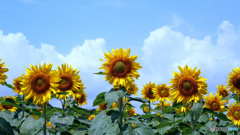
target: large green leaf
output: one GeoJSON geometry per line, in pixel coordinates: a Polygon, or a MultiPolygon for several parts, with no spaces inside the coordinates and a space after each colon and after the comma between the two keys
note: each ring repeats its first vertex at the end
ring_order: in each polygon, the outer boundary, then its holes
{"type": "Polygon", "coordinates": [[[195,121],[197,121],[202,113],[204,104],[201,102],[196,102],[198,103],[193,103],[193,106],[191,108],[191,114],[192,112],[195,119],[195,121]]]}
{"type": "Polygon", "coordinates": [[[164,134],[167,133],[165,132],[169,130],[174,126],[164,126],[166,127],[156,129],[156,132],[160,134],[164,134]]]}
{"type": "Polygon", "coordinates": [[[0,113],[0,117],[4,118],[4,119],[12,125],[13,121],[11,112],[9,111],[1,111],[0,113]]]}
{"type": "Polygon", "coordinates": [[[100,105],[104,103],[105,103],[105,97],[104,96],[106,92],[101,92],[103,93],[98,94],[96,98],[93,103],[93,106],[100,105]]]}
{"type": "Polygon", "coordinates": [[[163,122],[159,124],[160,125],[153,127],[156,128],[161,128],[167,126],[169,126],[175,123],[179,123],[183,121],[181,120],[184,118],[177,120],[178,121],[170,122],[163,122]]]}
{"type": "Polygon", "coordinates": [[[208,119],[207,114],[203,113],[202,115],[201,113],[199,120],[198,118],[198,122],[205,122],[209,121],[209,117],[208,119]]]}
{"type": "Polygon", "coordinates": [[[28,116],[30,117],[27,117],[25,121],[23,122],[21,127],[20,130],[20,134],[23,135],[33,135],[37,133],[37,132],[43,128],[44,120],[44,118],[40,118],[37,120],[32,117],[32,116],[28,116]]]}
{"type": "Polygon", "coordinates": [[[148,102],[149,100],[143,98],[137,97],[132,98],[134,97],[127,97],[128,99],[128,101],[138,101],[144,103],[148,102]]]}
{"type": "Polygon", "coordinates": [[[107,135],[114,135],[112,134],[116,135],[120,135],[119,125],[116,121],[113,125],[112,123],[109,129],[107,129],[106,134],[107,135]]]}
{"type": "Polygon", "coordinates": [[[4,118],[0,117],[0,134],[7,135],[14,135],[14,133],[9,122],[7,122],[4,118]]]}
{"type": "Polygon", "coordinates": [[[112,105],[115,101],[116,103],[116,100],[123,97],[123,96],[127,93],[121,90],[117,90],[119,91],[114,91],[105,93],[105,100],[107,104],[107,108],[109,109],[112,105]]]}
{"type": "Polygon", "coordinates": [[[154,133],[152,129],[153,128],[151,128],[147,126],[142,126],[138,128],[134,128],[133,133],[133,135],[153,135],[154,133]]]}
{"type": "Polygon", "coordinates": [[[105,114],[106,111],[104,110],[102,111],[97,115],[96,116],[93,120],[89,129],[88,132],[91,135],[103,135],[109,128],[110,127],[112,126],[111,118],[112,117],[105,114]]]}
{"type": "Polygon", "coordinates": [[[63,113],[57,112],[55,113],[51,116],[50,121],[53,126],[55,126],[56,123],[61,124],[72,125],[74,118],[73,116],[67,116],[63,117],[62,114],[63,113]]]}
{"type": "Polygon", "coordinates": [[[226,116],[226,115],[221,112],[218,113],[213,111],[212,109],[208,108],[203,108],[203,112],[209,113],[225,121],[230,121],[226,116]]]}

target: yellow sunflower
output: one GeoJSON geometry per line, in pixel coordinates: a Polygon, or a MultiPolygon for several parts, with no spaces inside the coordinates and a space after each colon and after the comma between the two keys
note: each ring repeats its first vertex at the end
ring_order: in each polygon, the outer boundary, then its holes
{"type": "Polygon", "coordinates": [[[150,82],[144,86],[142,87],[144,87],[141,92],[141,93],[143,96],[143,98],[147,99],[151,102],[157,101],[156,94],[155,96],[153,90],[155,87],[155,83],[152,83],[150,82]]]}
{"type": "Polygon", "coordinates": [[[14,88],[14,92],[20,94],[18,95],[22,95],[23,94],[21,89],[22,85],[20,84],[22,77],[23,76],[16,78],[12,81],[14,82],[12,83],[14,88]]]}
{"type": "Polygon", "coordinates": [[[145,113],[149,113],[149,109],[148,106],[145,106],[143,109],[144,114],[145,113]]]}
{"type": "Polygon", "coordinates": [[[8,77],[6,76],[5,72],[9,71],[8,68],[2,68],[8,66],[3,64],[6,64],[3,62],[2,64],[1,61],[3,59],[0,59],[0,84],[2,84],[3,86],[3,84],[8,77]]]}
{"type": "Polygon", "coordinates": [[[28,70],[26,71],[27,75],[23,75],[22,80],[20,83],[21,86],[22,84],[22,90],[23,94],[25,97],[25,101],[26,101],[33,97],[33,101],[35,104],[39,104],[49,102],[51,98],[51,94],[53,93],[56,94],[56,91],[58,88],[60,80],[59,76],[57,72],[53,70],[51,70],[52,66],[52,64],[47,64],[46,66],[45,62],[42,67],[39,63],[39,67],[31,65],[30,64],[31,68],[32,69],[26,68],[28,70]]]}
{"type": "Polygon", "coordinates": [[[107,110],[107,105],[108,104],[104,103],[100,105],[98,105],[97,111],[106,110],[107,110]]]}
{"type": "Polygon", "coordinates": [[[191,108],[189,106],[189,104],[185,106],[181,106],[178,110],[178,108],[175,108],[177,114],[178,113],[186,113],[186,112],[191,110],[191,108]]]}
{"type": "Polygon", "coordinates": [[[233,104],[229,105],[229,109],[227,111],[227,117],[231,120],[232,120],[233,123],[239,127],[240,127],[240,104],[235,102],[236,103],[231,103],[233,104]]]}
{"type": "Polygon", "coordinates": [[[170,92],[169,94],[170,87],[166,84],[162,84],[160,85],[156,85],[156,87],[152,89],[153,92],[157,99],[159,99],[159,101],[160,103],[165,100],[166,101],[171,101],[170,98],[170,92]]]}
{"type": "Polygon", "coordinates": [[[50,128],[55,129],[55,127],[53,127],[53,125],[49,122],[47,122],[46,126],[48,127],[52,127],[50,128]]]}
{"type": "MultiPolygon", "coordinates": [[[[156,103],[155,109],[158,108],[160,110],[162,110],[162,102],[161,102],[157,104],[156,103]]],[[[170,106],[171,106],[171,104],[167,102],[163,102],[164,108],[165,109],[170,106]]]]}
{"type": "Polygon", "coordinates": [[[234,72],[230,72],[229,75],[230,76],[227,76],[228,81],[226,82],[228,83],[227,86],[229,86],[229,90],[233,93],[236,93],[238,96],[240,93],[240,68],[238,67],[236,68],[231,70],[234,72]]]}
{"type": "Polygon", "coordinates": [[[225,100],[222,100],[222,96],[220,95],[221,96],[217,95],[213,96],[212,92],[211,94],[210,92],[209,96],[206,96],[204,97],[205,101],[205,105],[204,107],[212,109],[214,111],[220,112],[218,111],[224,112],[225,107],[223,106],[226,105],[225,100]]]}
{"type": "Polygon", "coordinates": [[[104,53],[106,61],[103,61],[101,58],[100,60],[104,62],[100,68],[98,69],[103,69],[106,71],[102,74],[107,75],[104,79],[104,80],[109,81],[110,84],[112,84],[116,85],[118,83],[119,85],[126,86],[124,85],[128,82],[134,82],[133,77],[137,79],[138,79],[139,75],[140,74],[136,71],[141,68],[142,68],[139,63],[135,62],[133,62],[137,59],[137,55],[131,56],[129,58],[130,53],[130,49],[125,49],[123,50],[122,48],[118,49],[117,47],[116,52],[113,48],[112,50],[112,54],[108,50],[108,53],[104,53]]]}
{"type": "Polygon", "coordinates": [[[199,100],[203,98],[203,95],[208,93],[207,88],[206,90],[207,86],[206,79],[201,76],[199,78],[200,72],[201,74],[200,69],[197,71],[196,70],[196,66],[192,71],[191,68],[186,65],[184,68],[184,69],[179,66],[178,67],[181,73],[176,72],[175,71],[173,75],[174,77],[171,81],[170,83],[172,84],[171,87],[172,88],[170,94],[171,92],[172,99],[173,101],[177,101],[178,103],[183,101],[183,102],[187,101],[189,103],[192,101],[198,102],[199,100]]]}
{"type": "Polygon", "coordinates": [[[94,113],[93,115],[90,115],[88,119],[92,121],[95,117],[94,113]]]}
{"type": "Polygon", "coordinates": [[[131,84],[127,85],[126,89],[129,94],[133,94],[137,96],[138,87],[137,86],[135,83],[129,83],[131,84]]]}
{"type": "Polygon", "coordinates": [[[129,109],[127,109],[125,110],[129,113],[129,117],[131,117],[133,115],[138,115],[135,113],[135,109],[133,108],[129,109]]]}
{"type": "Polygon", "coordinates": [[[84,103],[86,105],[87,104],[86,99],[87,96],[85,92],[81,93],[81,96],[77,98],[75,98],[75,100],[77,104],[77,105],[81,105],[81,107],[84,103]]]}
{"type": "Polygon", "coordinates": [[[57,71],[59,74],[60,79],[61,77],[61,81],[59,83],[59,90],[58,88],[57,93],[60,92],[69,92],[67,95],[63,95],[57,94],[56,97],[61,100],[62,99],[66,100],[67,96],[68,98],[68,94],[72,94],[71,92],[74,91],[78,91],[79,87],[80,89],[82,85],[80,77],[78,74],[79,72],[76,68],[74,71],[71,65],[69,68],[68,64],[64,63],[66,64],[62,64],[61,68],[58,66],[57,65],[58,69],[57,71]]]}
{"type": "Polygon", "coordinates": [[[84,89],[87,87],[83,86],[82,80],[80,79],[80,75],[77,80],[81,83],[80,88],[79,86],[77,91],[73,90],[70,91],[69,95],[70,97],[75,99],[76,98],[80,98],[82,93],[84,93],[84,89]]]}
{"type": "MultiPolygon", "coordinates": [[[[8,110],[12,112],[14,112],[18,109],[17,108],[11,105],[4,105],[1,103],[0,102],[0,107],[1,111],[8,110]]],[[[6,98],[8,98],[12,99],[16,101],[16,98],[10,95],[9,97],[4,96],[4,100],[6,100],[6,98]]]]}
{"type": "MultiPolygon", "coordinates": [[[[228,89],[227,89],[225,85],[224,87],[222,83],[220,87],[220,85],[217,86],[218,91],[217,89],[217,94],[222,96],[223,98],[228,96],[230,94],[228,89]]],[[[230,100],[226,99],[226,103],[230,102],[228,101],[230,100]]]]}

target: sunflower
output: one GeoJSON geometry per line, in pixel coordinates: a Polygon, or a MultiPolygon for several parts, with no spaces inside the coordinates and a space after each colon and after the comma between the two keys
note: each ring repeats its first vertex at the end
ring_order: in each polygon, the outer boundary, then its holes
{"type": "Polygon", "coordinates": [[[186,113],[188,109],[190,112],[191,108],[190,109],[189,105],[185,106],[181,106],[178,110],[178,108],[175,108],[177,114],[178,113],[186,113]]]}
{"type": "Polygon", "coordinates": [[[229,90],[233,93],[236,93],[238,96],[240,93],[240,68],[238,67],[236,68],[231,70],[234,72],[230,72],[229,75],[230,76],[227,76],[228,81],[226,82],[228,83],[227,86],[229,86],[229,90]]]}
{"type": "MultiPolygon", "coordinates": [[[[61,68],[58,66],[57,65],[58,69],[57,71],[59,74],[60,79],[61,77],[61,81],[59,83],[59,90],[58,88],[57,93],[60,92],[68,92],[69,94],[73,94],[70,92],[74,91],[78,91],[79,88],[82,88],[82,85],[80,77],[78,74],[79,72],[76,68],[74,71],[71,65],[69,68],[68,64],[64,63],[66,64],[62,64],[61,68]]],[[[61,100],[62,99],[66,100],[67,96],[68,98],[68,94],[66,95],[61,95],[57,94],[56,97],[61,100]]]]}
{"type": "Polygon", "coordinates": [[[227,117],[231,120],[232,120],[233,123],[239,127],[240,127],[240,104],[235,102],[236,103],[231,103],[233,104],[229,105],[229,109],[227,111],[227,117]]]}
{"type": "Polygon", "coordinates": [[[153,90],[155,87],[155,83],[152,83],[150,82],[144,86],[142,87],[144,87],[141,92],[141,93],[143,96],[143,98],[147,99],[151,102],[157,101],[157,99],[155,95],[154,94],[153,90]]]}
{"type": "Polygon", "coordinates": [[[55,129],[55,127],[53,127],[53,125],[49,122],[47,122],[46,126],[48,127],[52,127],[50,128],[55,129]]]}
{"type": "MultiPolygon", "coordinates": [[[[12,112],[14,112],[18,109],[17,108],[9,104],[10,105],[4,105],[1,103],[0,102],[0,107],[1,111],[8,110],[12,112]]],[[[9,98],[14,100],[15,102],[16,100],[16,98],[10,95],[9,97],[4,96],[4,100],[6,100],[6,98],[9,98]]]]}
{"type": "Polygon", "coordinates": [[[130,114],[127,116],[131,117],[133,115],[138,115],[135,113],[135,109],[133,108],[129,109],[126,109],[126,111],[130,114]]]}
{"type": "Polygon", "coordinates": [[[14,79],[12,85],[13,83],[14,92],[20,94],[18,95],[22,95],[23,94],[21,89],[22,85],[20,84],[22,77],[23,76],[19,77],[14,79]]]}
{"type": "MultiPolygon", "coordinates": [[[[228,89],[227,89],[225,85],[224,87],[222,83],[220,87],[220,85],[217,86],[218,91],[217,89],[217,94],[222,96],[223,98],[228,96],[230,94],[228,89]]],[[[230,100],[226,99],[226,103],[230,102],[228,101],[230,100]]]]}
{"type": "Polygon", "coordinates": [[[144,114],[145,113],[149,113],[149,109],[148,106],[145,106],[143,109],[144,114]]]}
{"type": "Polygon", "coordinates": [[[4,85],[2,84],[6,81],[4,80],[8,78],[5,73],[5,72],[9,71],[8,68],[2,68],[8,65],[3,65],[6,63],[3,62],[2,64],[1,61],[3,59],[0,59],[0,84],[4,85]]]}
{"type": "Polygon", "coordinates": [[[77,104],[77,105],[81,105],[81,107],[84,103],[86,105],[87,104],[86,99],[87,96],[85,92],[81,93],[81,96],[77,98],[75,98],[75,100],[77,104]]]}
{"type": "Polygon", "coordinates": [[[82,79],[81,81],[80,76],[77,77],[80,79],[76,79],[81,83],[80,88],[79,86],[77,91],[73,90],[70,91],[69,95],[70,97],[75,99],[76,98],[80,98],[82,93],[86,92],[83,90],[87,87],[83,86],[82,79]]]}
{"type": "Polygon", "coordinates": [[[107,110],[107,105],[108,104],[104,103],[100,105],[98,105],[97,111],[106,110],[107,110]]]}
{"type": "Polygon", "coordinates": [[[95,117],[94,113],[93,115],[90,115],[88,119],[92,121],[95,117]]]}
{"type": "Polygon", "coordinates": [[[137,96],[138,87],[137,86],[135,83],[129,83],[131,84],[127,85],[126,89],[129,94],[133,94],[137,96]]]}
{"type": "Polygon", "coordinates": [[[117,47],[116,52],[113,48],[112,50],[112,54],[108,50],[108,53],[104,53],[106,61],[103,61],[101,58],[100,60],[104,62],[100,68],[98,69],[104,69],[105,71],[103,74],[107,76],[104,79],[104,80],[109,81],[110,84],[112,84],[116,85],[118,83],[119,85],[126,86],[124,85],[128,82],[134,82],[133,77],[137,79],[138,79],[139,75],[140,74],[136,71],[141,68],[142,68],[139,63],[135,62],[133,62],[137,59],[137,55],[131,56],[129,58],[130,53],[130,49],[125,49],[123,50],[122,48],[118,49],[117,47]]]}
{"type": "Polygon", "coordinates": [[[172,84],[171,87],[172,88],[170,94],[171,92],[172,99],[173,101],[177,101],[178,103],[183,101],[183,102],[187,101],[188,103],[192,101],[192,100],[196,102],[195,103],[199,101],[199,100],[203,98],[203,95],[208,93],[207,88],[206,90],[207,86],[206,79],[201,76],[199,78],[200,72],[201,74],[200,69],[197,71],[196,70],[196,66],[192,71],[191,68],[186,65],[184,68],[184,69],[179,66],[178,67],[181,73],[176,72],[175,71],[173,75],[174,77],[171,81],[170,83],[172,84]]]}
{"type": "Polygon", "coordinates": [[[26,71],[27,75],[23,75],[22,80],[20,83],[21,86],[22,84],[22,89],[21,87],[24,97],[25,95],[25,101],[26,101],[33,97],[33,102],[36,104],[46,103],[46,102],[50,101],[51,97],[52,92],[53,93],[55,94],[57,89],[58,89],[60,79],[58,74],[56,71],[52,70],[51,71],[52,65],[53,64],[47,64],[46,66],[45,62],[42,67],[39,63],[39,67],[31,65],[30,64],[31,68],[32,69],[26,68],[28,70],[26,71]]]}
{"type": "Polygon", "coordinates": [[[170,98],[170,92],[169,94],[170,87],[166,84],[162,84],[160,85],[156,85],[156,87],[152,89],[152,90],[154,94],[155,96],[156,94],[156,98],[160,100],[158,101],[161,102],[165,100],[166,101],[171,101],[170,98]]]}
{"type": "MultiPolygon", "coordinates": [[[[157,104],[156,103],[155,109],[157,109],[157,107],[160,111],[162,108],[162,102],[161,102],[157,104]]],[[[163,102],[164,109],[165,109],[170,106],[171,106],[171,104],[167,102],[163,102]]]]}
{"type": "Polygon", "coordinates": [[[225,107],[223,106],[226,105],[225,100],[222,100],[222,96],[220,95],[221,96],[217,95],[213,96],[212,92],[211,94],[210,92],[209,96],[206,96],[204,97],[205,101],[205,105],[204,107],[212,109],[214,111],[220,112],[218,111],[224,112],[225,107]]]}

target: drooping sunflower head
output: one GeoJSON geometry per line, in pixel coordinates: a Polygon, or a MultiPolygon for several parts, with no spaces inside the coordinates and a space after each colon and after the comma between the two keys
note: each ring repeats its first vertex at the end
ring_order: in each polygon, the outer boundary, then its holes
{"type": "Polygon", "coordinates": [[[104,103],[100,105],[98,105],[97,111],[106,110],[107,110],[107,105],[108,104],[104,103]]]}
{"type": "Polygon", "coordinates": [[[153,89],[154,95],[155,95],[158,100],[159,98],[159,102],[161,102],[165,100],[166,101],[171,101],[170,98],[170,87],[166,84],[162,84],[160,85],[156,85],[155,89],[154,87],[153,89]]]}
{"type": "Polygon", "coordinates": [[[129,113],[129,117],[131,117],[133,115],[138,115],[135,113],[135,109],[132,107],[131,109],[127,109],[125,110],[129,113]]]}
{"type": "Polygon", "coordinates": [[[180,73],[174,71],[174,75],[173,73],[174,78],[173,79],[172,78],[170,83],[172,84],[171,87],[172,88],[170,93],[173,100],[178,102],[178,103],[183,101],[184,102],[188,101],[186,102],[190,103],[192,101],[198,102],[201,99],[203,99],[203,95],[208,93],[207,88],[206,90],[207,86],[206,80],[208,79],[204,79],[201,75],[199,78],[200,72],[201,74],[200,69],[197,71],[196,70],[196,66],[192,71],[191,68],[186,65],[184,68],[184,69],[179,66],[178,67],[180,71],[180,73]]]}
{"type": "Polygon", "coordinates": [[[22,85],[20,84],[22,77],[23,76],[19,77],[14,79],[12,85],[13,83],[14,92],[20,94],[18,95],[22,95],[23,94],[21,89],[22,85]]]}
{"type": "Polygon", "coordinates": [[[205,101],[205,107],[208,108],[212,109],[214,111],[220,112],[218,111],[224,112],[225,107],[223,106],[226,105],[225,100],[222,100],[222,96],[220,95],[221,96],[217,95],[213,96],[212,92],[211,94],[210,92],[209,96],[206,96],[204,97],[205,101]]]}
{"type": "Polygon", "coordinates": [[[135,62],[133,62],[137,59],[137,55],[131,56],[129,58],[130,53],[130,49],[125,49],[123,50],[122,48],[118,49],[117,47],[116,52],[113,48],[112,51],[112,53],[108,51],[108,53],[104,53],[106,61],[103,61],[101,58],[100,60],[104,62],[100,68],[98,69],[103,69],[106,71],[102,74],[107,75],[104,79],[110,83],[115,85],[117,83],[123,86],[125,86],[125,83],[130,82],[134,82],[133,77],[137,79],[138,79],[139,75],[140,74],[136,71],[141,68],[142,68],[139,63],[135,62]]]}
{"type": "Polygon", "coordinates": [[[144,87],[141,92],[141,93],[143,96],[143,98],[147,99],[151,102],[157,101],[156,95],[154,94],[153,90],[155,87],[155,83],[152,83],[150,82],[144,86],[142,87],[144,87]]]}
{"type": "MultiPolygon", "coordinates": [[[[218,93],[216,94],[220,96],[220,94],[223,98],[228,96],[230,94],[228,89],[227,89],[225,85],[224,87],[223,84],[219,85],[217,87],[218,90],[216,92],[218,93]]],[[[230,100],[226,99],[226,103],[230,102],[228,101],[230,100]]]]}
{"type": "Polygon", "coordinates": [[[137,96],[138,87],[137,86],[135,83],[131,83],[127,85],[126,88],[126,89],[129,94],[133,94],[137,96]]]}
{"type": "MultiPolygon", "coordinates": [[[[14,112],[18,109],[17,108],[9,104],[10,105],[4,105],[1,103],[0,102],[0,107],[1,111],[8,110],[9,111],[14,112]]],[[[5,99],[9,98],[13,100],[16,101],[16,98],[10,95],[9,97],[4,96],[4,100],[7,100],[5,99]]]]}
{"type": "Polygon", "coordinates": [[[232,104],[228,106],[229,108],[227,111],[227,117],[231,120],[232,120],[233,123],[239,127],[240,127],[240,104],[235,102],[236,103],[232,103],[232,104]]]}
{"type": "MultiPolygon", "coordinates": [[[[158,102],[160,103],[156,104],[155,109],[159,108],[157,109],[160,110],[162,109],[162,102],[158,102]]],[[[171,104],[165,101],[163,103],[163,108],[166,109],[167,107],[171,106],[171,104]]]]}
{"type": "Polygon", "coordinates": [[[71,90],[69,94],[69,95],[72,99],[74,96],[74,100],[76,98],[79,98],[80,97],[83,92],[84,94],[84,89],[86,89],[85,85],[84,87],[82,81],[80,78],[80,75],[79,78],[77,80],[81,83],[80,87],[78,87],[77,91],[74,89],[71,90]]]}
{"type": "Polygon", "coordinates": [[[31,65],[30,64],[31,68],[32,69],[26,68],[28,70],[26,71],[27,75],[23,75],[22,80],[20,83],[21,86],[22,84],[22,91],[25,97],[25,100],[28,100],[33,97],[33,101],[35,104],[39,104],[49,102],[51,98],[51,94],[53,93],[55,94],[58,88],[60,79],[58,74],[55,70],[51,70],[52,66],[52,64],[47,64],[46,66],[45,62],[42,67],[39,63],[39,67],[31,65]]]}
{"type": "Polygon", "coordinates": [[[86,99],[87,96],[85,92],[81,93],[81,96],[77,98],[75,98],[75,100],[77,104],[77,105],[81,105],[81,107],[84,103],[86,105],[87,104],[86,99]]]}
{"type": "Polygon", "coordinates": [[[4,73],[8,71],[8,68],[3,68],[7,66],[8,65],[3,65],[6,63],[3,62],[2,64],[1,61],[3,59],[0,59],[0,84],[2,84],[3,86],[3,84],[7,78],[6,74],[4,73]]]}
{"type": "MultiPolygon", "coordinates": [[[[58,66],[57,65],[58,69],[57,71],[59,74],[60,79],[61,77],[61,81],[59,83],[59,88],[57,92],[69,92],[70,95],[72,91],[77,91],[82,85],[80,77],[78,74],[80,72],[76,69],[74,70],[71,65],[69,68],[68,64],[64,63],[66,64],[62,64],[61,68],[58,66]]],[[[61,100],[61,99],[65,99],[65,101],[68,96],[69,95],[58,95],[57,93],[56,97],[61,100]]]]}
{"type": "Polygon", "coordinates": [[[234,72],[230,72],[228,77],[227,75],[227,77],[228,81],[226,82],[228,83],[227,86],[229,86],[229,90],[233,93],[237,93],[235,94],[240,95],[240,68],[238,67],[234,69],[231,70],[234,72]]]}
{"type": "Polygon", "coordinates": [[[95,114],[91,115],[87,118],[92,121],[95,117],[95,114]]]}

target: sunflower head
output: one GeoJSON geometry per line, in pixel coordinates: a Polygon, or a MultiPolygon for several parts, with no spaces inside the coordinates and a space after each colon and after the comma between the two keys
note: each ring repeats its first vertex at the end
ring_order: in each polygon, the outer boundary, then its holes
{"type": "Polygon", "coordinates": [[[222,96],[220,95],[221,96],[217,95],[213,96],[212,92],[211,94],[210,92],[209,96],[206,96],[204,97],[205,101],[205,107],[208,108],[213,109],[211,110],[216,111],[220,112],[218,111],[224,112],[225,107],[223,106],[226,105],[225,100],[222,100],[222,96]]]}
{"type": "Polygon", "coordinates": [[[238,96],[240,93],[240,68],[238,67],[236,68],[231,70],[234,72],[230,72],[229,75],[230,76],[227,76],[228,81],[226,82],[228,83],[227,86],[229,86],[229,90],[233,93],[236,93],[238,96]]]}
{"type": "Polygon", "coordinates": [[[147,99],[151,102],[157,101],[157,99],[153,91],[153,90],[155,87],[155,83],[152,83],[150,82],[144,86],[142,87],[144,87],[141,92],[141,93],[143,96],[143,98],[147,99]]]}
{"type": "Polygon", "coordinates": [[[94,113],[93,115],[91,115],[87,118],[92,121],[95,117],[94,113]]]}
{"type": "Polygon", "coordinates": [[[154,87],[153,90],[155,96],[156,94],[156,98],[160,100],[158,101],[161,102],[165,100],[166,101],[171,101],[170,98],[170,92],[169,94],[170,90],[170,87],[166,84],[162,84],[160,85],[156,85],[155,89],[154,87]]]}
{"type": "Polygon", "coordinates": [[[22,85],[20,84],[22,77],[23,76],[19,77],[14,79],[12,85],[13,83],[14,92],[20,94],[18,95],[22,95],[23,94],[21,89],[22,85]]]}
{"type": "MultiPolygon", "coordinates": [[[[71,67],[73,66],[68,66],[68,64],[64,63],[66,64],[62,64],[61,68],[58,66],[57,65],[58,69],[57,71],[59,74],[59,76],[61,79],[59,83],[59,88],[57,92],[69,92],[69,94],[71,97],[73,96],[72,91],[78,91],[80,87],[82,91],[83,89],[84,88],[79,75],[78,74],[79,72],[76,68],[75,70],[71,67]]],[[[65,101],[68,96],[69,95],[67,95],[57,95],[56,97],[61,100],[61,99],[65,99],[65,101]]]]}
{"type": "Polygon", "coordinates": [[[85,92],[81,93],[81,96],[77,98],[75,98],[75,100],[77,104],[77,105],[81,105],[81,107],[84,103],[86,105],[87,104],[86,99],[87,96],[85,92]]]}
{"type": "Polygon", "coordinates": [[[128,93],[131,94],[133,94],[137,96],[138,87],[137,86],[135,83],[129,83],[126,88],[128,93]]]}
{"type": "Polygon", "coordinates": [[[53,127],[53,125],[49,122],[47,122],[46,126],[48,127],[52,127],[50,128],[55,129],[55,127],[53,127]]]}
{"type": "Polygon", "coordinates": [[[229,105],[229,109],[227,111],[227,117],[231,120],[232,120],[233,123],[239,127],[240,127],[240,104],[235,102],[236,103],[231,103],[233,104],[229,105]]]}
{"type": "Polygon", "coordinates": [[[130,82],[134,82],[133,77],[137,79],[138,79],[139,75],[137,71],[138,69],[142,68],[139,63],[134,62],[137,58],[137,56],[136,55],[132,56],[129,57],[130,53],[130,49],[125,49],[123,50],[122,48],[118,49],[117,47],[116,52],[113,48],[112,51],[112,53],[108,51],[108,53],[104,53],[106,61],[103,61],[101,58],[100,60],[104,62],[100,68],[98,69],[103,69],[106,71],[102,74],[107,75],[104,79],[107,81],[109,81],[110,84],[120,84],[125,87],[125,83],[130,82]]]}
{"type": "Polygon", "coordinates": [[[199,76],[201,72],[200,73],[200,68],[197,72],[196,70],[196,66],[192,71],[191,68],[186,65],[184,68],[184,69],[179,66],[178,67],[180,71],[180,73],[176,72],[174,72],[173,76],[174,76],[173,80],[172,78],[170,83],[172,84],[171,87],[172,88],[170,93],[173,100],[178,102],[178,103],[183,101],[184,102],[188,101],[186,102],[190,103],[192,101],[198,102],[199,100],[203,98],[203,95],[208,93],[207,88],[206,90],[207,86],[206,79],[205,79],[201,76],[199,76]]]}
{"type": "Polygon", "coordinates": [[[129,113],[129,117],[131,117],[133,115],[138,115],[135,113],[135,109],[132,107],[131,109],[127,109],[125,110],[129,113]]]}
{"type": "Polygon", "coordinates": [[[100,105],[98,105],[97,111],[106,110],[107,110],[107,105],[108,104],[104,103],[100,105]]]}
{"type": "MultiPolygon", "coordinates": [[[[157,104],[156,103],[155,109],[161,110],[162,108],[162,102],[161,102],[157,104]]],[[[163,103],[164,109],[165,109],[170,106],[171,106],[171,104],[165,101],[163,103]]]]}
{"type": "MultiPolygon", "coordinates": [[[[9,111],[14,112],[18,109],[17,108],[9,104],[10,105],[4,105],[1,103],[0,102],[0,107],[1,111],[8,110],[9,111]]],[[[9,97],[4,96],[4,100],[7,100],[5,99],[9,98],[13,100],[16,101],[16,98],[10,95],[9,97]]]]}
{"type": "Polygon", "coordinates": [[[46,66],[45,62],[42,67],[39,63],[39,67],[31,65],[30,64],[31,68],[32,69],[26,68],[28,70],[26,71],[27,75],[23,75],[21,80],[20,85],[22,85],[21,89],[25,98],[25,101],[28,100],[33,97],[33,102],[36,104],[46,103],[50,101],[51,97],[52,92],[53,93],[55,94],[57,89],[58,89],[60,79],[58,74],[55,70],[51,70],[52,66],[52,64],[47,64],[46,66]]]}
{"type": "Polygon", "coordinates": [[[6,63],[3,62],[2,64],[1,61],[3,59],[0,59],[0,84],[2,84],[3,86],[3,84],[7,78],[6,74],[4,73],[8,71],[8,68],[3,68],[7,66],[8,65],[3,65],[6,63]]]}

